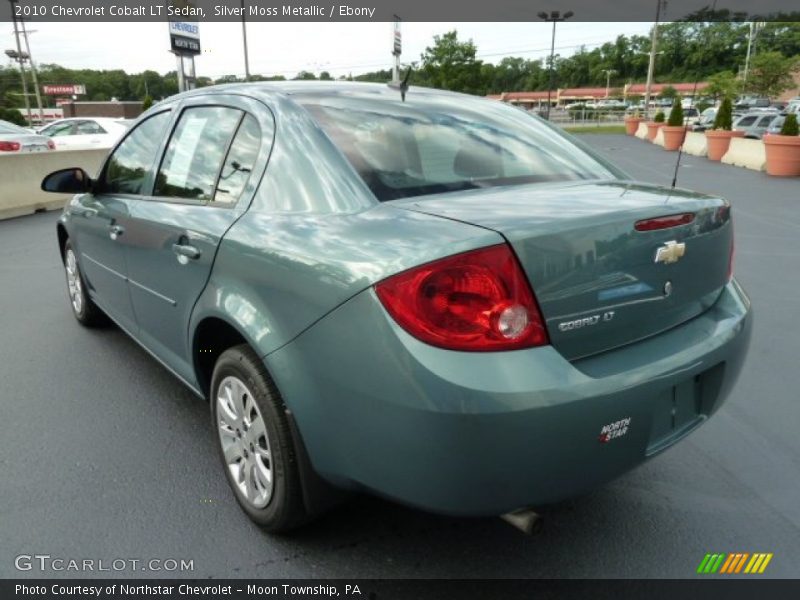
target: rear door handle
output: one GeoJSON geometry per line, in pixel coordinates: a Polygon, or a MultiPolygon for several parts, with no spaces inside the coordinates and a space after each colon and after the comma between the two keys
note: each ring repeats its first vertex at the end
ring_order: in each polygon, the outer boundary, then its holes
{"type": "Polygon", "coordinates": [[[123,226],[117,225],[111,225],[109,229],[109,235],[112,240],[117,240],[119,236],[123,234],[125,230],[123,226]]]}
{"type": "Polygon", "coordinates": [[[201,251],[197,248],[189,244],[175,243],[172,247],[176,255],[178,255],[179,261],[183,258],[182,264],[185,264],[185,260],[188,259],[197,260],[201,255],[201,251]]]}

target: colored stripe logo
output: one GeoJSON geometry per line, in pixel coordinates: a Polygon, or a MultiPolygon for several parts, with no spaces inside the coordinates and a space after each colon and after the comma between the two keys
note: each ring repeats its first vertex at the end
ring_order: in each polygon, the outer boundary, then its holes
{"type": "Polygon", "coordinates": [[[699,574],[737,574],[741,573],[748,574],[763,574],[773,557],[773,553],[709,553],[704,556],[696,571],[699,574]]]}

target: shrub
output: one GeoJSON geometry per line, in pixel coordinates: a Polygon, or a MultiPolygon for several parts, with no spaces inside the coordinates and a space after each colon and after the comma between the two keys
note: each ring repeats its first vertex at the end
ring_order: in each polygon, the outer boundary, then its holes
{"type": "Polygon", "coordinates": [[[654,122],[659,123],[664,123],[665,119],[665,116],[663,111],[659,110],[655,115],[654,120],[654,122]]]}
{"type": "Polygon", "coordinates": [[[684,115],[680,98],[675,98],[669,117],[667,124],[670,126],[684,126],[684,115]]]}
{"type": "Polygon", "coordinates": [[[146,95],[143,101],[142,106],[142,112],[143,112],[149,109],[153,104],[153,99],[150,95],[146,95]]]}
{"type": "Polygon", "coordinates": [[[724,98],[716,115],[714,122],[713,129],[717,130],[718,129],[729,131],[732,129],[732,107],[730,98],[724,98]]]}
{"type": "Polygon", "coordinates": [[[15,124],[20,126],[27,127],[28,124],[24,116],[18,110],[11,108],[6,108],[0,107],[0,120],[4,120],[15,124]]]}
{"type": "Polygon", "coordinates": [[[780,135],[787,136],[796,136],[800,135],[800,128],[798,127],[798,123],[797,118],[795,114],[788,114],[786,117],[780,132],[780,135]]]}

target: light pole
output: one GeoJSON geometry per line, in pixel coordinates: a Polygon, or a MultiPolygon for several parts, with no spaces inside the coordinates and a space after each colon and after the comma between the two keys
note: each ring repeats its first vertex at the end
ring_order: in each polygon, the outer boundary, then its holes
{"type": "Polygon", "coordinates": [[[27,81],[25,75],[24,61],[30,57],[22,51],[19,36],[19,31],[15,14],[14,5],[16,0],[9,0],[16,43],[17,50],[6,50],[5,54],[19,63],[20,67],[22,82],[23,93],[27,115],[28,123],[32,125],[32,118],[30,105],[27,88],[27,81]]]}
{"type": "Polygon", "coordinates": [[[546,115],[548,121],[550,117],[551,101],[551,95],[554,82],[554,53],[555,41],[556,23],[564,21],[572,17],[574,13],[569,10],[562,15],[559,11],[552,11],[549,13],[542,11],[537,16],[544,21],[553,23],[549,69],[548,99],[546,115]]]}
{"type": "Polygon", "coordinates": [[[245,77],[245,81],[249,81],[250,77],[249,60],[247,37],[245,14],[245,5],[244,0],[241,0],[242,18],[243,51],[244,53],[245,77]]]}
{"type": "Polygon", "coordinates": [[[610,94],[610,78],[612,74],[616,74],[616,70],[612,69],[604,69],[603,71],[606,75],[607,82],[606,85],[606,96],[605,94],[606,99],[608,99],[610,94]]]}
{"type": "Polygon", "coordinates": [[[650,96],[655,64],[657,40],[658,26],[660,18],[660,13],[663,0],[657,0],[657,8],[655,20],[651,36],[651,45],[647,79],[645,91],[645,120],[648,120],[649,116],[649,106],[650,96]]]}
{"type": "MultiPolygon", "coordinates": [[[[42,125],[44,121],[43,109],[36,67],[31,52],[28,37],[28,32],[26,29],[24,20],[20,18],[20,23],[24,40],[29,63],[32,75],[35,94],[39,115],[39,124],[42,125]]],[[[35,30],[30,32],[35,33],[35,30]]]]}

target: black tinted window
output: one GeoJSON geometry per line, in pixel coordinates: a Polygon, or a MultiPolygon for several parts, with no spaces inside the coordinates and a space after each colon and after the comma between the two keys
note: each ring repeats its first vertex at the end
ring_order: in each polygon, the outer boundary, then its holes
{"type": "Polygon", "coordinates": [[[167,148],[156,179],[154,195],[159,196],[203,200],[211,200],[218,174],[229,143],[241,119],[242,111],[230,108],[208,106],[191,108],[184,110],[167,148]]]}
{"type": "Polygon", "coordinates": [[[257,120],[248,114],[241,123],[232,143],[230,150],[222,168],[214,197],[214,202],[235,203],[241,194],[249,178],[259,150],[261,135],[257,120]]]}
{"type": "Polygon", "coordinates": [[[386,200],[452,191],[546,181],[608,178],[613,176],[606,168],[581,149],[527,113],[497,102],[454,95],[411,90],[404,103],[398,95],[370,94],[300,96],[295,98],[305,106],[354,167],[379,200],[386,200]]]}
{"type": "Polygon", "coordinates": [[[169,111],[152,116],[139,124],[122,142],[108,161],[105,174],[103,190],[110,193],[144,194],[142,187],[148,172],[152,165],[165,129],[169,121],[169,111]]]}

